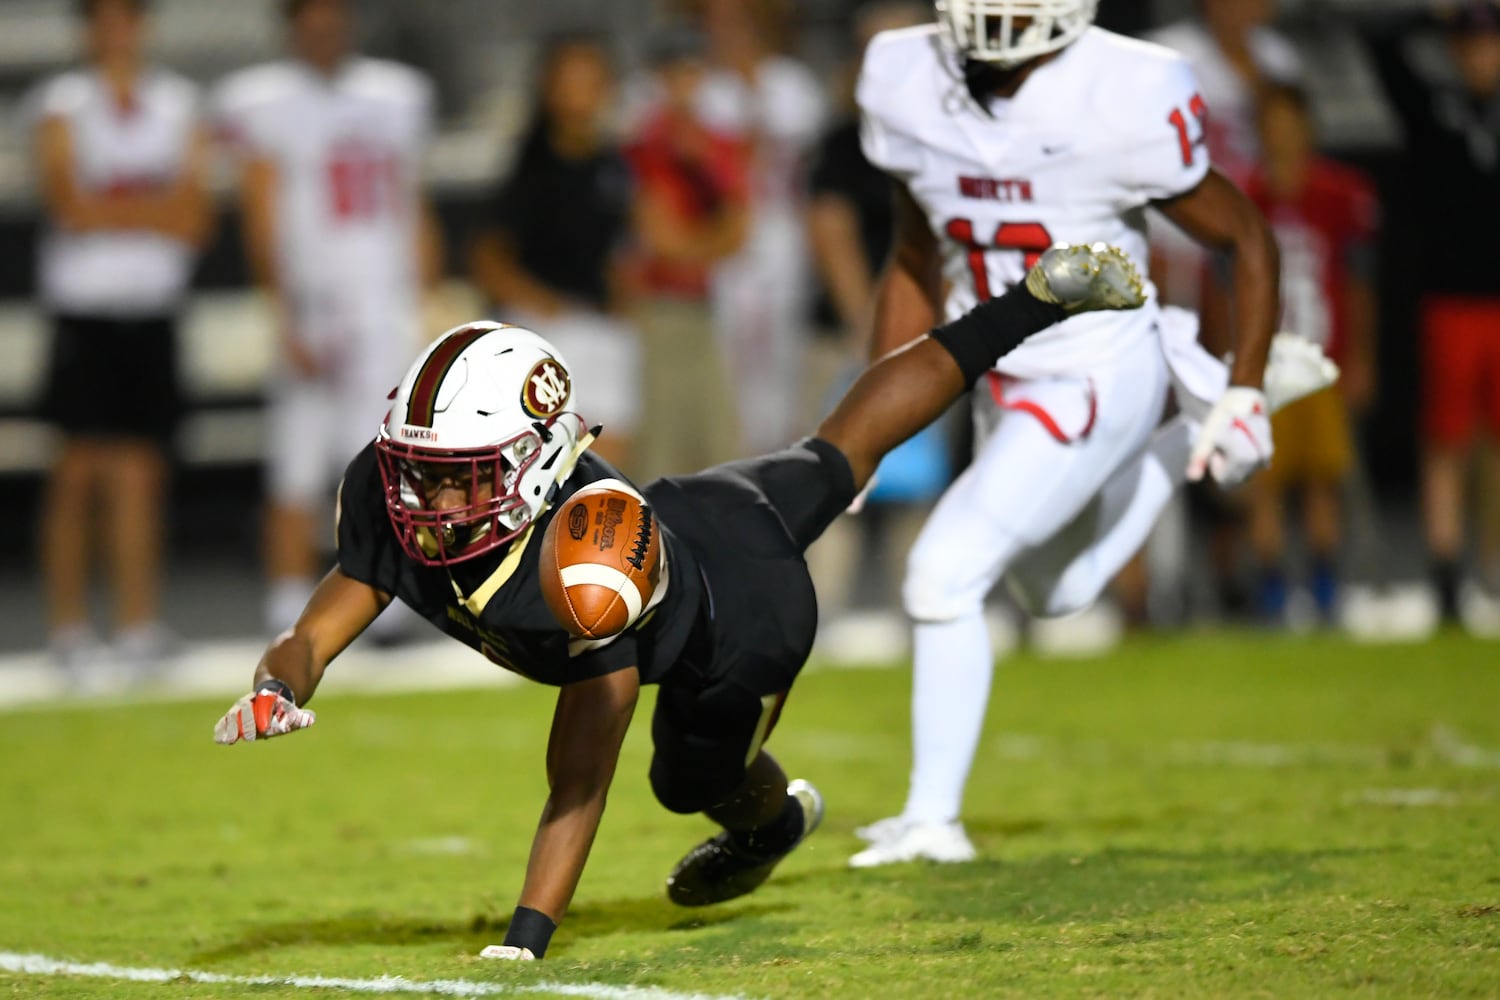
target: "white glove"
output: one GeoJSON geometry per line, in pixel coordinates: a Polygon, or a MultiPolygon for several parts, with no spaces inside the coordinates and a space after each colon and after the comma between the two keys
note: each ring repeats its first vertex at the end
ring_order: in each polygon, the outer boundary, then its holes
{"type": "Polygon", "coordinates": [[[503,945],[491,945],[485,947],[480,954],[480,958],[521,961],[535,961],[535,956],[529,948],[503,945]]]}
{"type": "Polygon", "coordinates": [[[1242,483],[1270,461],[1273,451],[1272,437],[1265,396],[1260,390],[1241,386],[1229,386],[1208,415],[1192,450],[1186,477],[1191,481],[1200,481],[1208,471],[1221,486],[1232,487],[1242,483]]]}
{"type": "Polygon", "coordinates": [[[249,741],[277,736],[312,726],[317,718],[312,711],[297,707],[283,684],[264,682],[256,690],[241,697],[216,724],[214,730],[215,741],[228,746],[242,740],[249,741]]]}

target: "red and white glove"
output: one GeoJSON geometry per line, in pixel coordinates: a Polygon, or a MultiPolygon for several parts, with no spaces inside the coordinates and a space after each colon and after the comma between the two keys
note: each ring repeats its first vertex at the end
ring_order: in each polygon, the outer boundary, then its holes
{"type": "Polygon", "coordinates": [[[1260,390],[1242,386],[1230,386],[1209,413],[1194,445],[1187,471],[1189,481],[1201,481],[1207,472],[1222,486],[1231,487],[1241,484],[1260,468],[1269,463],[1273,453],[1272,436],[1265,396],[1260,390]]]}
{"type": "Polygon", "coordinates": [[[287,685],[275,679],[268,679],[257,686],[256,690],[241,697],[214,726],[214,740],[221,744],[230,745],[242,740],[249,741],[274,737],[312,726],[316,720],[315,714],[309,710],[298,708],[287,685]]]}

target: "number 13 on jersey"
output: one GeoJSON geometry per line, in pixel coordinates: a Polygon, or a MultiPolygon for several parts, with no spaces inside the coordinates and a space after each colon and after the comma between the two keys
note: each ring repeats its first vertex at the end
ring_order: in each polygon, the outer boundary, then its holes
{"type": "Polygon", "coordinates": [[[1039,222],[1010,222],[1000,223],[989,243],[982,243],[976,237],[974,222],[966,218],[958,218],[946,223],[945,233],[948,237],[969,248],[968,261],[977,300],[982,303],[993,297],[986,256],[989,251],[1016,251],[1024,254],[1024,269],[1029,270],[1053,242],[1047,228],[1039,222]]]}
{"type": "Polygon", "coordinates": [[[1200,94],[1194,94],[1189,103],[1187,111],[1196,123],[1196,137],[1190,128],[1188,116],[1182,108],[1175,108],[1166,119],[1177,131],[1184,166],[1190,167],[1195,163],[1197,152],[1206,144],[1208,123],[1208,107],[1200,94]]]}

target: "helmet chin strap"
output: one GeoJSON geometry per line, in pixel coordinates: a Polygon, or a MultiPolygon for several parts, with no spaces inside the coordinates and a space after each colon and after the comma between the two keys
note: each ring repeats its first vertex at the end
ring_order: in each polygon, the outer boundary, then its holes
{"type": "Polygon", "coordinates": [[[560,485],[568,479],[575,470],[584,453],[596,439],[601,427],[594,427],[581,436],[560,467],[558,475],[543,507],[538,511],[538,516],[549,507],[560,485]]]}

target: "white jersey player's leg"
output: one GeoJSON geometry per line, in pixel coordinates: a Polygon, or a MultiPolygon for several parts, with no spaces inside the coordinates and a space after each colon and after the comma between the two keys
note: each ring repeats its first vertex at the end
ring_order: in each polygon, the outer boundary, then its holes
{"type": "Polygon", "coordinates": [[[1115,474],[1081,516],[1048,543],[1018,558],[1007,579],[1012,593],[1025,611],[1039,617],[1055,617],[1079,612],[1093,605],[1107,586],[1141,548],[1167,503],[1186,479],[1186,469],[1199,424],[1180,415],[1159,428],[1146,451],[1115,474]]]}
{"type": "MultiPolygon", "coordinates": [[[[1026,611],[1043,618],[1080,612],[1093,604],[1130,559],[1141,549],[1164,508],[1185,480],[1188,461],[1199,430],[1203,399],[1195,404],[1179,376],[1176,391],[1185,411],[1161,426],[1152,437],[1149,447],[1136,459],[1118,471],[1079,518],[1046,545],[1022,555],[1008,576],[1011,590],[1026,611]]],[[[1267,404],[1272,412],[1332,384],[1338,374],[1315,344],[1295,335],[1280,334],[1274,342],[1265,377],[1267,404]]],[[[1195,337],[1168,347],[1175,375],[1190,365],[1208,377],[1206,382],[1228,384],[1228,369],[1197,345],[1195,337]],[[1223,370],[1216,380],[1211,373],[1214,367],[1223,370]]]]}
{"type": "Polygon", "coordinates": [[[940,500],[911,553],[902,597],[914,621],[913,765],[910,793],[900,822],[867,832],[877,843],[850,861],[858,867],[921,857],[947,861],[966,860],[973,852],[957,823],[964,787],[981,732],[993,665],[983,614],[984,599],[994,584],[1026,551],[1039,547],[1075,520],[1115,471],[1141,451],[1161,413],[1167,386],[1166,370],[1154,340],[1143,340],[1140,346],[1093,376],[1026,384],[1024,392],[1033,412],[1007,411],[973,463],[940,500]],[[1077,436],[1061,442],[1044,420],[1077,436]]]}

